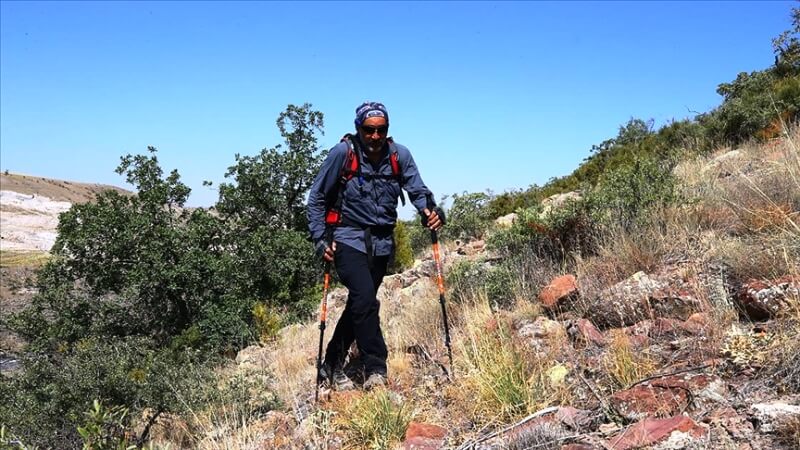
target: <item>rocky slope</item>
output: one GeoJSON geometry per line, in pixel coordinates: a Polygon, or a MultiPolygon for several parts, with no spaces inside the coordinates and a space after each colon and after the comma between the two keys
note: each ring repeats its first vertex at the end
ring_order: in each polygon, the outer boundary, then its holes
{"type": "Polygon", "coordinates": [[[11,252],[48,252],[55,240],[59,214],[69,209],[72,204],[91,201],[99,193],[108,189],[127,192],[119,188],[106,185],[81,183],[3,172],[0,176],[0,250],[11,252]]]}

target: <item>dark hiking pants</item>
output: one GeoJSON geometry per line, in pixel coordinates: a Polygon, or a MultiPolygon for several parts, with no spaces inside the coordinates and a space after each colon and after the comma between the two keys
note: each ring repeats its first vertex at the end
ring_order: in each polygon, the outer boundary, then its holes
{"type": "Polygon", "coordinates": [[[363,362],[366,376],[376,373],[387,375],[387,348],[380,328],[379,313],[379,303],[375,295],[386,272],[390,256],[374,256],[372,268],[368,266],[367,255],[346,245],[338,244],[335,254],[335,266],[339,278],[349,291],[347,302],[341,317],[337,323],[332,337],[326,349],[325,364],[331,367],[341,366],[352,343],[356,342],[363,362]]]}

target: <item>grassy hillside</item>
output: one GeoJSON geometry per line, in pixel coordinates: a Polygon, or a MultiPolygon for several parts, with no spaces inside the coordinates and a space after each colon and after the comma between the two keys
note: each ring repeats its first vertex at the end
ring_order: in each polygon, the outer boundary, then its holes
{"type": "Polygon", "coordinates": [[[98,193],[108,190],[112,190],[122,193],[131,193],[124,189],[114,186],[95,183],[85,183],[54,179],[6,172],[0,173],[0,190],[14,191],[21,194],[43,196],[56,201],[66,201],[72,203],[82,203],[94,200],[98,193]]]}

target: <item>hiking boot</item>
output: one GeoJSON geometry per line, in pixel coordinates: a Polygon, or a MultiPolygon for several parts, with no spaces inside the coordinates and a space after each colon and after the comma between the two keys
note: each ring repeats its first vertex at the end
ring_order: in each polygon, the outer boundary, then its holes
{"type": "Polygon", "coordinates": [[[345,373],[341,368],[334,370],[332,380],[332,385],[335,390],[340,391],[344,391],[351,390],[355,389],[355,385],[353,382],[345,373]]]}
{"type": "Polygon", "coordinates": [[[379,373],[373,373],[368,377],[363,386],[365,390],[371,390],[378,387],[385,387],[387,383],[387,380],[385,376],[379,373]]]}

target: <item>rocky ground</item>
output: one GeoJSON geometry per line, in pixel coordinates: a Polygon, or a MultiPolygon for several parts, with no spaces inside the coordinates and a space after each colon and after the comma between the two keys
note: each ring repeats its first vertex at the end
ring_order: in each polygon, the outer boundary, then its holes
{"type": "MultiPolygon", "coordinates": [[[[390,366],[389,392],[397,401],[413,407],[416,412],[399,449],[558,449],[569,450],[650,448],[655,449],[800,449],[800,397],[787,389],[785,384],[771,382],[774,341],[785,337],[787,322],[779,318],[798,296],[800,280],[791,277],[732,286],[716,268],[682,261],[650,273],[637,273],[591,300],[582,294],[580,281],[570,274],[555,278],[533,301],[541,307],[539,315],[524,317],[509,311],[496,311],[481,327],[487,335],[506,327],[518,341],[558,368],[554,388],[570,392],[559,401],[509,423],[478,425],[455,399],[462,380],[471,376],[468,368],[456,363],[451,378],[441,339],[436,351],[424,345],[399,348],[393,336],[411,308],[418,314],[437,314],[438,306],[433,263],[429,258],[405,273],[387,277],[380,291],[384,329],[391,347],[390,366]],[[630,379],[609,382],[615,371],[609,360],[624,365],[626,355],[630,379]],[[721,318],[720,311],[740,311],[736,317],[721,318]],[[398,358],[407,362],[402,366],[392,365],[398,358]]],[[[289,393],[280,393],[290,407],[282,412],[273,410],[243,448],[349,448],[346,437],[333,430],[321,438],[318,433],[320,411],[341,414],[342,406],[365,394],[361,391],[340,393],[323,389],[321,404],[313,405],[312,383],[299,384],[289,393]]],[[[291,343],[303,339],[312,342],[295,350],[298,360],[294,368],[308,381],[313,378],[315,323],[283,330],[282,339],[272,345],[245,348],[237,357],[238,371],[266,371],[281,379],[291,343]]],[[[446,254],[448,261],[483,257],[483,243],[471,243],[446,254]]],[[[331,328],[343,307],[347,292],[342,287],[330,293],[331,328]]],[[[357,383],[363,382],[356,354],[352,354],[348,372],[357,383]]]]}

